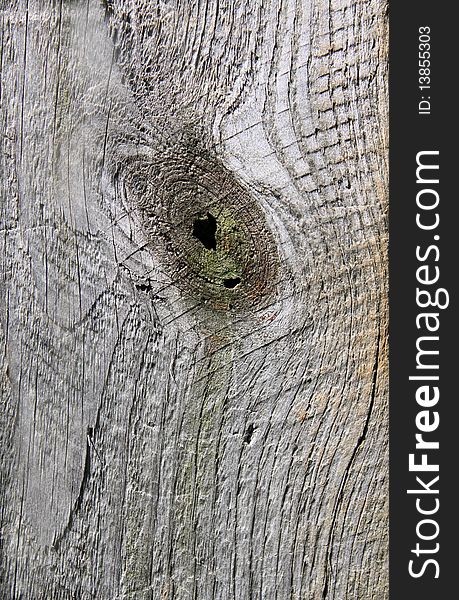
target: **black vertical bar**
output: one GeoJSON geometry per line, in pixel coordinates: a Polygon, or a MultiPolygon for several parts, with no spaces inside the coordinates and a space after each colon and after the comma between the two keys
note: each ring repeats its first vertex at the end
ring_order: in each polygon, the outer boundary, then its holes
{"type": "Polygon", "coordinates": [[[459,574],[457,543],[459,539],[457,511],[459,494],[457,488],[459,429],[456,409],[459,399],[454,375],[459,373],[457,311],[457,286],[459,256],[457,250],[459,196],[454,181],[459,173],[456,157],[459,153],[456,94],[458,78],[457,58],[458,22],[445,3],[421,1],[415,2],[391,2],[390,8],[390,396],[390,598],[394,600],[459,598],[456,579],[459,574]],[[439,471],[410,471],[409,454],[421,470],[423,460],[432,467],[439,465],[439,471]],[[440,168],[422,169],[416,174],[418,162],[440,168]],[[439,449],[421,447],[426,442],[439,443],[439,449]],[[419,349],[440,352],[436,354],[419,354],[419,349]],[[428,304],[428,292],[433,305],[422,308],[419,304],[428,304]],[[437,387],[440,400],[434,402],[437,387]],[[417,297],[417,289],[426,292],[417,297]]]}

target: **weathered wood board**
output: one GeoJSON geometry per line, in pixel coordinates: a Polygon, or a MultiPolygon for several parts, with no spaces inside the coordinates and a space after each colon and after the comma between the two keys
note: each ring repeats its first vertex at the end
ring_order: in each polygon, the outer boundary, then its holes
{"type": "Polygon", "coordinates": [[[387,6],[385,0],[105,0],[4,0],[1,15],[1,239],[0,331],[3,366],[1,373],[1,599],[193,600],[383,600],[388,597],[387,230],[387,6]]]}

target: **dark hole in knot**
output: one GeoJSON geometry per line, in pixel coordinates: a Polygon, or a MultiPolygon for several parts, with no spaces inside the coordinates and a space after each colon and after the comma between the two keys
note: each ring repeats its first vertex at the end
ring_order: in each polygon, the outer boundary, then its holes
{"type": "Polygon", "coordinates": [[[241,282],[241,278],[237,277],[235,278],[230,278],[224,279],[223,283],[226,288],[230,288],[230,289],[234,288],[241,282]]]}
{"type": "Polygon", "coordinates": [[[216,238],[217,222],[215,217],[211,214],[207,212],[207,217],[205,218],[195,220],[193,224],[193,236],[199,240],[208,250],[216,250],[216,238]]]}
{"type": "Polygon", "coordinates": [[[150,283],[138,283],[134,285],[136,286],[136,288],[141,291],[151,291],[152,288],[150,283]]]}

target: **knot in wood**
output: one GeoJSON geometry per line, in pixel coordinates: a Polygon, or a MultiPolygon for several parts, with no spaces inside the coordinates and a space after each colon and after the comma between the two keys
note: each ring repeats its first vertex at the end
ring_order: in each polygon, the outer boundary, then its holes
{"type": "Polygon", "coordinates": [[[129,199],[138,209],[141,221],[154,250],[166,264],[172,278],[176,284],[210,307],[221,310],[243,310],[264,303],[274,291],[278,267],[278,256],[275,240],[255,199],[217,159],[206,152],[176,146],[166,150],[150,161],[135,160],[129,165],[126,180],[129,199]]]}

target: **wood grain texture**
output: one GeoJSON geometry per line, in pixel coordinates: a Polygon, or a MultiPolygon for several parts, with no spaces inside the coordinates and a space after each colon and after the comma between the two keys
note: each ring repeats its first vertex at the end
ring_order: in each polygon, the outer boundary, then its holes
{"type": "Polygon", "coordinates": [[[385,0],[84,0],[4,0],[1,15],[1,342],[4,364],[1,374],[1,599],[64,600],[383,600],[388,597],[387,232],[387,8],[385,0]],[[215,248],[206,249],[192,232],[195,220],[216,218],[215,248]]]}

